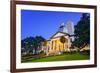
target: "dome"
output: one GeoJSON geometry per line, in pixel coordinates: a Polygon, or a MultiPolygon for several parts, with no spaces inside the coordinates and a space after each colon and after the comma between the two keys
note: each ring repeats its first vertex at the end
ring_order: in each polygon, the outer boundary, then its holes
{"type": "Polygon", "coordinates": [[[67,29],[64,24],[65,23],[61,23],[61,24],[58,31],[61,32],[68,33],[67,29]]]}

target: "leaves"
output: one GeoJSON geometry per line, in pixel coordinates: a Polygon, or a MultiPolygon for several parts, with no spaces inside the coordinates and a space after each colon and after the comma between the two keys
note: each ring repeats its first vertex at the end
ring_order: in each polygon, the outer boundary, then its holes
{"type": "Polygon", "coordinates": [[[63,36],[62,37],[61,35],[60,42],[64,44],[66,42],[66,38],[63,36]]]}
{"type": "Polygon", "coordinates": [[[83,13],[81,18],[80,19],[80,20],[75,27],[75,32],[74,32],[77,38],[74,39],[76,40],[72,43],[76,46],[79,47],[79,48],[83,46],[83,44],[90,44],[90,15],[86,13],[83,13]]]}
{"type": "Polygon", "coordinates": [[[31,51],[32,53],[33,49],[34,49],[36,53],[38,46],[40,46],[42,41],[46,41],[45,40],[42,36],[37,36],[35,37],[28,37],[22,40],[21,41],[21,47],[23,48],[27,51],[31,51]]]}

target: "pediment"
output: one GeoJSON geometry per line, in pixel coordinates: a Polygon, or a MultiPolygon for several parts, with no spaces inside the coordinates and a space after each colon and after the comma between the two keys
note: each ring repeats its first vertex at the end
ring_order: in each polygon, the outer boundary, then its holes
{"type": "Polygon", "coordinates": [[[69,35],[67,33],[59,32],[55,33],[51,38],[53,38],[62,36],[69,35]]]}

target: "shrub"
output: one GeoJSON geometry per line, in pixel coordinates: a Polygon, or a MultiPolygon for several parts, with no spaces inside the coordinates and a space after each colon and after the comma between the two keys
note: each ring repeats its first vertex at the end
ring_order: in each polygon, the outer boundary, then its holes
{"type": "Polygon", "coordinates": [[[90,50],[83,50],[85,51],[81,51],[80,53],[86,55],[90,55],[90,50]]]}

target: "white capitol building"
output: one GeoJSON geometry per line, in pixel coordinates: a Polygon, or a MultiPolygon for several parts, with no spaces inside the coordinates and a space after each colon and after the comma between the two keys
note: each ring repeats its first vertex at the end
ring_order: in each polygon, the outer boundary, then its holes
{"type": "Polygon", "coordinates": [[[57,54],[58,54],[62,52],[69,51],[70,51],[70,46],[71,48],[72,41],[74,41],[74,25],[72,21],[68,21],[65,25],[65,23],[60,24],[60,27],[59,27],[57,32],[50,37],[48,41],[47,39],[47,45],[46,46],[42,45],[42,49],[45,53],[46,52],[47,55],[54,54],[52,55],[57,54]],[[65,43],[62,43],[60,39],[61,39],[62,35],[65,39],[65,43]]]}

